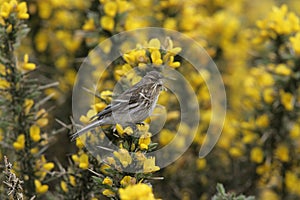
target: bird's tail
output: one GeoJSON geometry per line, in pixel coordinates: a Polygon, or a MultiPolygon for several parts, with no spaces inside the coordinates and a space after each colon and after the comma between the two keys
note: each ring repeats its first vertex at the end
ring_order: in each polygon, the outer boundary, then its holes
{"type": "Polygon", "coordinates": [[[96,128],[96,127],[101,125],[102,124],[101,120],[99,121],[100,120],[96,120],[96,121],[86,126],[80,130],[70,136],[71,140],[71,142],[75,141],[76,139],[77,138],[85,133],[90,130],[96,128]]]}

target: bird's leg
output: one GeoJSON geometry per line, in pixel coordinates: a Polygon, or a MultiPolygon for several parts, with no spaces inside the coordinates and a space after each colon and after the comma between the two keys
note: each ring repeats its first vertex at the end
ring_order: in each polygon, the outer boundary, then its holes
{"type": "Polygon", "coordinates": [[[128,126],[132,128],[133,132],[139,131],[138,130],[138,129],[136,125],[136,123],[129,123],[128,126]]]}
{"type": "Polygon", "coordinates": [[[139,122],[135,124],[138,125],[145,126],[145,123],[143,122],[139,122]]]}

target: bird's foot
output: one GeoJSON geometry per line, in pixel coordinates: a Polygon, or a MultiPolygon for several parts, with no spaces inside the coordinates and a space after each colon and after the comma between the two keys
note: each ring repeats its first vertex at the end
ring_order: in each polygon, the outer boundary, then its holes
{"type": "Polygon", "coordinates": [[[138,125],[145,126],[145,123],[143,122],[139,122],[135,124],[138,125]]]}

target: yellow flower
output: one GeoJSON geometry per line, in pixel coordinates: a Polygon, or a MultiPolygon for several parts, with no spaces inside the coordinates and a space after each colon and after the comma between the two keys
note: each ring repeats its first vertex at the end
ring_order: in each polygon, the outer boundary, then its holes
{"type": "Polygon", "coordinates": [[[84,145],[86,137],[80,137],[76,138],[76,146],[80,149],[81,149],[86,145],[84,145]]]}
{"type": "Polygon", "coordinates": [[[54,167],[54,163],[52,162],[48,162],[43,165],[43,169],[46,169],[44,170],[49,171],[53,169],[54,167]]]}
{"type": "Polygon", "coordinates": [[[107,177],[106,176],[102,182],[102,184],[108,185],[111,186],[113,185],[113,180],[111,178],[107,177]]]}
{"type": "Polygon", "coordinates": [[[124,189],[122,188],[119,189],[120,199],[123,200],[155,200],[154,195],[152,191],[152,189],[149,185],[141,183],[139,183],[135,185],[130,185],[124,189]]]}
{"type": "MultiPolygon", "coordinates": [[[[136,64],[136,62],[140,63],[144,63],[148,62],[149,59],[147,55],[146,54],[146,50],[144,49],[137,49],[123,54],[123,56],[122,56],[125,61],[125,62],[129,64],[130,65],[126,67],[128,68],[131,64],[132,65],[136,64]]],[[[137,75],[135,74],[133,70],[132,73],[126,73],[126,75],[128,79],[132,78],[137,75]]],[[[130,69],[126,69],[129,70],[126,72],[130,72],[130,69]]]]}
{"type": "Polygon", "coordinates": [[[23,69],[27,71],[31,71],[35,69],[36,67],[37,66],[33,63],[29,63],[28,60],[29,62],[29,58],[28,54],[25,54],[24,57],[24,62],[22,66],[22,70],[23,69]]]}
{"type": "Polygon", "coordinates": [[[299,183],[300,185],[300,180],[295,172],[287,171],[285,175],[285,183],[288,190],[292,193],[298,194],[298,195],[300,194],[299,183]]]}
{"type": "Polygon", "coordinates": [[[2,141],[4,137],[4,134],[3,129],[0,128],[0,141],[2,141]]]}
{"type": "Polygon", "coordinates": [[[120,124],[116,124],[116,129],[119,135],[122,136],[125,134],[129,135],[133,134],[133,131],[131,127],[126,127],[124,130],[123,128],[120,124]]]}
{"type": "Polygon", "coordinates": [[[79,163],[79,157],[75,154],[74,153],[71,157],[72,159],[75,163],[79,163]]]}
{"type": "Polygon", "coordinates": [[[93,18],[89,18],[85,23],[82,28],[83,30],[88,31],[94,31],[96,29],[95,26],[94,19],[93,18]]]}
{"type": "Polygon", "coordinates": [[[122,56],[126,63],[129,64],[128,67],[129,65],[130,67],[130,64],[134,64],[136,59],[135,57],[135,53],[134,55],[133,51],[130,52],[122,54],[124,55],[122,56]]]}
{"type": "Polygon", "coordinates": [[[266,87],[274,85],[274,81],[275,82],[272,75],[264,71],[262,71],[257,73],[261,73],[257,76],[257,80],[260,86],[262,87],[266,87]]]}
{"type": "Polygon", "coordinates": [[[167,121],[174,120],[178,119],[180,116],[180,112],[178,111],[171,111],[167,113],[167,121]]]}
{"type": "Polygon", "coordinates": [[[33,154],[35,154],[39,152],[39,150],[36,146],[35,148],[30,149],[30,153],[33,154]]]}
{"type": "Polygon", "coordinates": [[[120,124],[116,124],[116,129],[119,135],[122,135],[124,131],[122,125],[120,124]]]}
{"type": "Polygon", "coordinates": [[[266,103],[271,104],[274,100],[274,92],[273,88],[268,88],[264,90],[263,93],[263,98],[266,103]]]}
{"type": "Polygon", "coordinates": [[[106,164],[102,164],[100,168],[100,171],[104,174],[109,174],[108,169],[112,168],[110,166],[106,164]]]}
{"type": "Polygon", "coordinates": [[[125,187],[131,184],[132,185],[136,183],[136,178],[129,176],[124,176],[120,182],[120,184],[124,187],[125,187]]]}
{"type": "Polygon", "coordinates": [[[289,133],[290,137],[293,139],[299,138],[300,136],[300,125],[295,123],[291,129],[289,133]]]}
{"type": "Polygon", "coordinates": [[[48,114],[46,110],[42,108],[42,109],[39,110],[36,114],[36,118],[46,117],[48,114]]]}
{"type": "MultiPolygon", "coordinates": [[[[48,31],[44,30],[43,31],[39,31],[36,35],[34,41],[38,52],[43,52],[47,49],[49,41],[48,34],[49,34],[48,31]]],[[[40,9],[39,11],[41,11],[40,9]]],[[[39,4],[40,6],[40,3],[39,4]]]]}
{"type": "Polygon", "coordinates": [[[151,55],[152,63],[156,65],[161,65],[163,62],[161,58],[161,54],[159,50],[153,50],[151,53],[151,55]]]}
{"type": "Polygon", "coordinates": [[[173,67],[171,68],[176,68],[180,67],[180,62],[176,61],[175,63],[174,60],[174,56],[170,56],[169,59],[168,66],[173,67]]]}
{"type": "Polygon", "coordinates": [[[197,169],[201,170],[205,169],[206,165],[207,164],[206,159],[200,158],[202,159],[197,159],[196,163],[197,167],[197,169]]]}
{"type": "Polygon", "coordinates": [[[41,118],[37,120],[36,123],[37,125],[41,127],[45,127],[48,123],[49,122],[48,118],[41,118]]]}
{"type": "Polygon", "coordinates": [[[10,4],[7,2],[3,2],[2,6],[1,4],[0,16],[4,18],[8,18],[8,16],[9,16],[12,9],[10,4]]]}
{"type": "Polygon", "coordinates": [[[97,103],[94,105],[94,109],[97,111],[95,112],[99,112],[103,110],[103,109],[108,105],[103,102],[99,102],[101,103],[97,103]]]}
{"type": "Polygon", "coordinates": [[[23,102],[24,112],[26,115],[30,112],[30,110],[34,104],[34,100],[30,99],[25,99],[24,104],[23,102]]]}
{"type": "Polygon", "coordinates": [[[119,150],[117,153],[116,151],[113,153],[116,158],[118,158],[118,159],[121,163],[123,167],[127,167],[130,163],[131,165],[132,159],[129,153],[126,149],[119,149],[119,150]]]}
{"type": "Polygon", "coordinates": [[[298,32],[294,37],[290,37],[290,40],[292,47],[297,55],[300,55],[300,32],[298,32]]]}
{"type": "Polygon", "coordinates": [[[256,123],[259,128],[260,127],[267,127],[269,124],[269,119],[267,114],[264,114],[262,115],[258,117],[257,116],[256,123]]]}
{"type": "Polygon", "coordinates": [[[174,18],[168,18],[164,20],[164,22],[163,27],[167,29],[170,29],[177,30],[177,20],[174,18]]]}
{"type": "Polygon", "coordinates": [[[266,189],[262,190],[262,191],[259,196],[259,199],[267,199],[278,200],[280,199],[278,195],[275,193],[277,192],[275,192],[270,189],[266,189]]]}
{"type": "Polygon", "coordinates": [[[115,195],[115,194],[112,190],[108,189],[104,189],[106,190],[103,190],[102,194],[108,197],[114,197],[115,195]]]}
{"type": "Polygon", "coordinates": [[[10,87],[10,83],[8,81],[1,79],[0,80],[0,89],[8,89],[10,87]]]}
{"type": "Polygon", "coordinates": [[[55,60],[55,67],[59,69],[60,70],[62,70],[66,69],[69,65],[68,60],[69,58],[65,55],[63,55],[61,56],[55,60]]]}
{"type": "Polygon", "coordinates": [[[289,160],[289,150],[287,146],[282,144],[278,146],[275,151],[275,155],[280,161],[284,162],[288,162],[289,160]]]}
{"type": "Polygon", "coordinates": [[[146,133],[142,135],[139,139],[139,146],[141,150],[147,150],[148,148],[148,146],[151,142],[151,133],[147,132],[146,133]]]}
{"type": "Polygon", "coordinates": [[[68,187],[65,181],[61,181],[60,184],[61,188],[64,192],[68,192],[68,187]]]}
{"type": "Polygon", "coordinates": [[[6,33],[8,33],[8,34],[12,32],[12,29],[13,27],[10,23],[9,25],[6,29],[6,33]]]}
{"type": "Polygon", "coordinates": [[[84,153],[80,155],[79,160],[79,167],[82,169],[87,169],[89,164],[88,155],[84,153]]]}
{"type": "Polygon", "coordinates": [[[17,13],[18,11],[17,17],[20,19],[27,19],[29,18],[29,14],[27,12],[27,6],[26,2],[22,2],[18,4],[17,7],[17,13]]]}
{"type": "Polygon", "coordinates": [[[170,37],[167,37],[165,43],[166,43],[166,47],[167,51],[166,57],[173,56],[174,56],[181,52],[182,50],[182,48],[180,47],[174,47],[173,42],[170,37]]]}
{"type": "Polygon", "coordinates": [[[150,23],[144,18],[139,17],[141,16],[135,16],[133,13],[132,15],[128,15],[128,17],[126,19],[124,26],[126,31],[133,30],[139,28],[145,27],[150,23]]]}
{"type": "Polygon", "coordinates": [[[243,130],[243,135],[244,135],[242,139],[243,143],[248,144],[249,144],[256,140],[257,139],[257,135],[256,134],[252,132],[247,130],[243,130]]]}
{"type": "Polygon", "coordinates": [[[149,173],[154,172],[160,170],[160,168],[159,167],[155,165],[155,157],[152,157],[148,158],[144,161],[143,168],[144,173],[149,173]]]}
{"type": "Polygon", "coordinates": [[[106,91],[102,91],[100,94],[101,99],[108,101],[111,101],[112,97],[112,92],[108,90],[104,90],[106,91]]]}
{"type": "Polygon", "coordinates": [[[145,154],[140,151],[139,151],[135,153],[135,160],[136,158],[137,162],[138,160],[140,165],[144,164],[144,162],[146,159],[146,158],[145,154]]]}
{"type": "Polygon", "coordinates": [[[35,187],[35,189],[38,194],[42,194],[47,192],[48,190],[48,185],[44,184],[43,186],[39,180],[35,179],[34,181],[35,187]]]}
{"type": "Polygon", "coordinates": [[[114,75],[116,80],[120,80],[121,77],[125,75],[132,70],[132,67],[127,63],[125,64],[123,64],[123,65],[116,68],[116,70],[114,70],[114,75]]]}
{"type": "Polygon", "coordinates": [[[6,76],[7,71],[6,73],[6,67],[2,64],[0,62],[0,75],[5,76],[6,76]]]}
{"type": "Polygon", "coordinates": [[[86,116],[82,115],[81,115],[79,119],[82,123],[87,124],[90,122],[90,118],[86,116]]]}
{"type": "Polygon", "coordinates": [[[266,164],[260,165],[258,166],[256,170],[256,173],[260,175],[262,175],[270,172],[271,168],[270,164],[268,163],[264,163],[266,164]]]}
{"type": "MultiPolygon", "coordinates": [[[[138,50],[133,51],[133,53],[135,57],[135,61],[139,63],[145,63],[149,60],[146,54],[146,50],[142,49],[138,49],[138,50]]],[[[137,75],[133,73],[132,73],[132,75],[137,75]]]]}
{"type": "Polygon", "coordinates": [[[290,68],[289,68],[284,64],[279,64],[275,69],[275,73],[279,75],[286,76],[292,75],[291,74],[292,72],[290,68]]]}
{"type": "Polygon", "coordinates": [[[114,165],[112,166],[116,165],[116,162],[114,158],[109,156],[106,158],[108,164],[111,166],[114,165]]]}
{"type": "Polygon", "coordinates": [[[128,11],[131,7],[131,3],[127,1],[123,0],[117,0],[116,2],[118,5],[118,13],[122,13],[128,11]]]}
{"type": "Polygon", "coordinates": [[[149,51],[151,52],[155,51],[159,51],[161,44],[159,40],[160,39],[155,38],[153,39],[151,39],[148,44],[149,51]]]}
{"type": "Polygon", "coordinates": [[[283,90],[280,90],[280,96],[281,102],[286,110],[290,111],[293,110],[294,106],[294,99],[292,94],[288,92],[284,92],[283,90]]]}
{"type": "Polygon", "coordinates": [[[259,147],[255,147],[251,150],[250,157],[251,161],[255,162],[256,163],[261,163],[263,160],[264,159],[264,155],[262,149],[259,147]]]}
{"type": "Polygon", "coordinates": [[[238,157],[242,156],[242,152],[240,148],[235,147],[231,147],[229,150],[230,155],[237,158],[238,157]]]}
{"type": "Polygon", "coordinates": [[[41,138],[40,133],[40,127],[36,126],[37,125],[32,125],[30,128],[30,137],[34,142],[38,142],[41,138]]]}
{"type": "Polygon", "coordinates": [[[117,8],[117,3],[115,2],[110,1],[106,3],[105,2],[103,9],[105,14],[111,17],[114,17],[116,15],[118,7],[117,8]]]}
{"type": "Polygon", "coordinates": [[[69,176],[70,184],[75,187],[76,185],[76,178],[73,176],[71,175],[69,176]]]}
{"type": "Polygon", "coordinates": [[[113,31],[115,24],[115,23],[113,18],[109,16],[103,16],[102,18],[101,16],[100,24],[103,29],[109,31],[113,31]]]}
{"type": "Polygon", "coordinates": [[[47,161],[44,155],[42,155],[40,159],[36,161],[36,165],[35,166],[36,170],[35,175],[40,177],[40,179],[42,179],[46,176],[48,172],[52,170],[54,167],[54,163],[52,162],[47,162],[47,161]]]}
{"type": "Polygon", "coordinates": [[[13,147],[17,150],[21,150],[24,149],[25,145],[25,136],[24,134],[20,134],[17,138],[16,142],[13,143],[13,147]]]}
{"type": "Polygon", "coordinates": [[[87,112],[87,115],[86,115],[89,119],[95,116],[97,113],[95,110],[91,109],[87,112]]]}

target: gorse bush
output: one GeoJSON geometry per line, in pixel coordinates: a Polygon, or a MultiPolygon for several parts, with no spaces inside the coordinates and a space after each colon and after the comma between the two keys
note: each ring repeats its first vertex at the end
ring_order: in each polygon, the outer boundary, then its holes
{"type": "MultiPolygon", "coordinates": [[[[300,168],[299,164],[300,138],[300,23],[299,16],[300,4],[296,1],[290,0],[281,5],[279,1],[190,1],[158,0],[140,1],[130,0],[68,1],[57,1],[53,0],[33,1],[0,0],[0,145],[1,176],[0,199],[125,199],[253,199],[296,199],[300,197],[300,168]],[[140,81],[147,71],[162,71],[167,68],[180,73],[188,81],[199,103],[200,123],[196,128],[189,123],[180,123],[182,115],[178,98],[168,90],[161,92],[158,101],[159,106],[154,109],[154,115],[148,118],[141,124],[126,127],[119,124],[105,126],[89,131],[72,143],[68,136],[82,127],[79,122],[85,125],[90,123],[90,118],[104,109],[117,95],[140,81]],[[207,83],[215,77],[208,69],[202,68],[200,74],[180,53],[195,52],[195,47],[184,45],[165,31],[159,37],[151,32],[137,35],[135,40],[125,40],[120,33],[146,27],[160,27],[180,32],[191,38],[204,49],[217,65],[225,84],[227,100],[227,112],[221,136],[211,152],[205,158],[199,158],[198,153],[205,140],[213,116],[219,114],[213,112],[212,98],[207,83]],[[91,88],[81,88],[87,93],[83,103],[75,106],[84,113],[71,119],[72,87],[82,81],[76,74],[83,68],[90,68],[88,80],[94,84],[91,88]],[[183,155],[165,168],[160,168],[159,158],[150,153],[163,148],[172,142],[176,148],[174,152],[186,145],[192,132],[197,133],[192,143],[183,155]],[[165,121],[163,128],[156,133],[155,126],[165,121]],[[122,87],[119,92],[114,89],[119,83],[122,87]],[[120,34],[118,39],[112,39],[116,34],[120,34]],[[226,194],[224,187],[230,192],[226,194]]],[[[193,55],[202,63],[209,62],[204,57],[193,55]]],[[[182,91],[189,89],[178,86],[182,91]]],[[[169,158],[167,154],[159,157],[169,158]]]]}
{"type": "MultiPolygon", "coordinates": [[[[37,78],[31,76],[36,67],[34,63],[30,62],[28,54],[24,54],[22,61],[18,61],[16,54],[16,50],[20,44],[20,40],[25,37],[29,30],[24,20],[28,19],[27,6],[25,2],[10,1],[1,3],[1,52],[0,56],[1,64],[1,136],[2,143],[1,148],[1,153],[7,156],[14,161],[13,169],[18,177],[23,181],[23,192],[25,196],[30,197],[42,194],[48,191],[48,185],[43,183],[52,176],[49,174],[54,167],[54,163],[46,160],[44,153],[49,144],[50,138],[43,128],[48,124],[47,111],[42,107],[47,99],[41,96],[43,89],[49,87],[46,85],[41,85],[37,78]]],[[[8,198],[4,192],[1,191],[2,199],[8,198]]]]}

